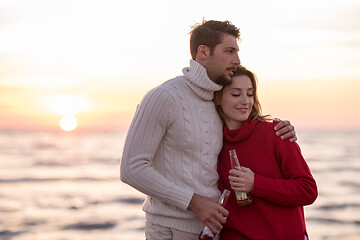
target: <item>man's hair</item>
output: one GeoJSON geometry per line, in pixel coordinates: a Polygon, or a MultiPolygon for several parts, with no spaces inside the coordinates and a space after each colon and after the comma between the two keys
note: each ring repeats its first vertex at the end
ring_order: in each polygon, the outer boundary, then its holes
{"type": "Polygon", "coordinates": [[[210,50],[210,54],[212,55],[216,45],[222,42],[224,34],[229,34],[233,36],[238,40],[240,40],[240,30],[229,21],[219,21],[211,20],[207,21],[203,19],[202,24],[195,24],[192,28],[190,32],[190,50],[192,59],[196,59],[197,52],[199,45],[203,45],[207,46],[210,50]]]}

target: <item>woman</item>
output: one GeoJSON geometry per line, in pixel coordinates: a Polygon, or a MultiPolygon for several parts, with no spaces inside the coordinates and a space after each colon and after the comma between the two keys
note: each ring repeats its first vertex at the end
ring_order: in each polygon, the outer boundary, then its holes
{"type": "Polygon", "coordinates": [[[230,212],[221,234],[221,240],[259,239],[266,240],[302,240],[307,238],[303,207],[313,203],[317,197],[317,186],[297,144],[282,140],[274,134],[274,123],[269,122],[270,116],[261,116],[261,107],[257,95],[257,84],[255,75],[242,66],[238,66],[232,78],[232,83],[216,93],[214,101],[217,107],[218,112],[224,123],[224,144],[218,160],[219,185],[220,190],[229,189],[236,191],[245,192],[252,198],[252,203],[246,206],[238,206],[232,190],[226,209],[230,212]],[[236,150],[242,170],[231,168],[229,153],[232,148],[236,150]]]}

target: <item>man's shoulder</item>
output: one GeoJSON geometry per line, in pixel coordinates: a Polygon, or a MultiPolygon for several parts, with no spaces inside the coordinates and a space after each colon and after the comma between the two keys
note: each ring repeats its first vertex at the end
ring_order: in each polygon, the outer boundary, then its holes
{"type": "Polygon", "coordinates": [[[180,89],[184,87],[184,83],[183,76],[179,76],[168,80],[157,86],[148,91],[144,98],[150,98],[162,96],[162,98],[174,98],[178,95],[175,93],[177,93],[176,89],[180,89]]]}
{"type": "Polygon", "coordinates": [[[170,79],[166,81],[160,85],[156,87],[149,91],[151,92],[155,91],[160,92],[166,92],[171,95],[178,95],[175,93],[179,92],[177,90],[181,89],[186,88],[186,85],[183,76],[177,76],[177,77],[170,79]]]}
{"type": "Polygon", "coordinates": [[[178,76],[176,77],[175,77],[166,81],[159,86],[160,87],[169,88],[171,89],[175,87],[180,87],[184,86],[184,81],[185,77],[183,76],[178,76]]]}

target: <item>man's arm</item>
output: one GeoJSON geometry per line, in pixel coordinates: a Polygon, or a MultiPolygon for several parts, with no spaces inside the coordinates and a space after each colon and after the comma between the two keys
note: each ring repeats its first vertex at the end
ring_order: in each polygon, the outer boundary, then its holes
{"type": "Polygon", "coordinates": [[[276,134],[278,137],[279,135],[282,140],[289,138],[290,138],[289,140],[290,142],[294,142],[298,139],[297,138],[294,126],[287,120],[283,120],[276,118],[274,118],[273,122],[279,122],[273,129],[277,131],[276,134]]]}
{"type": "Polygon", "coordinates": [[[174,108],[175,103],[172,97],[164,90],[160,89],[156,89],[149,92],[144,98],[138,108],[135,115],[128,132],[121,161],[120,174],[121,180],[147,195],[155,198],[184,210],[187,209],[194,192],[192,190],[186,189],[175,184],[167,179],[152,167],[155,154],[162,140],[167,128],[171,124],[172,118],[171,112],[174,108]]]}
{"type": "Polygon", "coordinates": [[[147,195],[184,210],[191,210],[212,232],[217,233],[225,222],[225,217],[228,213],[226,209],[219,205],[216,200],[195,194],[194,191],[183,188],[171,182],[152,167],[152,161],[155,154],[167,128],[177,116],[171,118],[171,113],[175,108],[175,103],[171,96],[159,90],[154,90],[147,95],[139,106],[129,129],[124,148],[120,169],[120,174],[121,180],[147,195]]]}

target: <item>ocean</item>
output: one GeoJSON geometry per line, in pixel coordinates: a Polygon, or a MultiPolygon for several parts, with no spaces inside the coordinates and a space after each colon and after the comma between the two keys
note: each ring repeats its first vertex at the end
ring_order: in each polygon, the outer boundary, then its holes
{"type": "MultiPolygon", "coordinates": [[[[137,240],[144,239],[144,213],[140,208],[145,196],[119,180],[119,165],[126,132],[117,131],[95,132],[62,132],[18,131],[2,130],[0,136],[0,240],[137,240]]],[[[305,207],[306,223],[311,240],[351,240],[360,239],[360,131],[298,131],[298,142],[318,185],[319,195],[315,203],[305,207]]]]}

